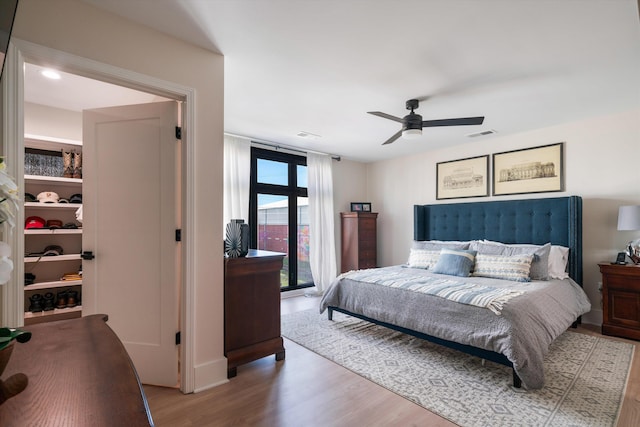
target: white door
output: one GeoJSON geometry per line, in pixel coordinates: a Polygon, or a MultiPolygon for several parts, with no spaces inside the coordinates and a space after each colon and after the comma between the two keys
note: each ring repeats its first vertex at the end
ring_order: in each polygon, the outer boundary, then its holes
{"type": "Polygon", "coordinates": [[[179,151],[175,136],[178,115],[176,101],[165,102],[87,110],[83,114],[83,251],[91,251],[96,257],[92,260],[83,260],[83,315],[101,313],[109,315],[108,323],[124,344],[143,383],[176,387],[178,381],[178,349],[175,343],[175,335],[178,330],[179,284],[179,246],[174,236],[179,224],[177,192],[179,151]]]}

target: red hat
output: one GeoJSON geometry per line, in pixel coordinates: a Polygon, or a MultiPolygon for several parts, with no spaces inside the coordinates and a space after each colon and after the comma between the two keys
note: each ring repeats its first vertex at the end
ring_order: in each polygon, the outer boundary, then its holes
{"type": "Polygon", "coordinates": [[[46,222],[43,218],[36,216],[31,216],[26,219],[25,224],[25,229],[42,228],[46,227],[45,226],[46,222]]]}

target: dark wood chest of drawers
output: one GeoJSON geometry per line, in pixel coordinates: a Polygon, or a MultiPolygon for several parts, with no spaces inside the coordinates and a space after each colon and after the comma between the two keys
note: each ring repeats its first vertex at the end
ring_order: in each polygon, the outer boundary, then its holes
{"type": "Polygon", "coordinates": [[[377,213],[357,212],[342,212],[341,217],[341,272],[360,269],[373,268],[377,266],[377,236],[376,227],[377,213]]]}
{"type": "Polygon", "coordinates": [[[602,334],[640,340],[640,265],[618,265],[607,263],[598,264],[602,275],[603,317],[602,334]]]}
{"type": "Polygon", "coordinates": [[[250,250],[246,257],[236,258],[225,258],[224,312],[225,353],[228,364],[228,377],[236,376],[238,366],[275,353],[276,360],[282,360],[286,357],[280,327],[280,272],[285,254],[259,250],[250,250]]]}

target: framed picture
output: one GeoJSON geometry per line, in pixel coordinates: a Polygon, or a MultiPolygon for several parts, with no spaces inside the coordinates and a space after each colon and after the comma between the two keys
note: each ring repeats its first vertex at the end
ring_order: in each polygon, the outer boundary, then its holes
{"type": "Polygon", "coordinates": [[[530,193],[564,191],[564,142],[548,145],[493,154],[493,195],[504,195],[530,193]]]}
{"type": "Polygon", "coordinates": [[[481,156],[451,161],[437,163],[436,180],[436,199],[466,198],[471,197],[481,197],[489,195],[489,155],[481,156]]]}
{"type": "Polygon", "coordinates": [[[351,212],[371,212],[371,203],[365,202],[352,202],[350,203],[351,209],[350,207],[351,212]]]}

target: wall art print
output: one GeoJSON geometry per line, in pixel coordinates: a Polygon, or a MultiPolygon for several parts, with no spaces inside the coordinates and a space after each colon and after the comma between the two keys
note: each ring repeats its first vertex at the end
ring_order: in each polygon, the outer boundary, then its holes
{"type": "Polygon", "coordinates": [[[530,193],[564,191],[564,142],[547,145],[493,154],[493,195],[504,195],[530,193]]]}
{"type": "Polygon", "coordinates": [[[489,195],[489,155],[485,155],[475,157],[451,161],[437,163],[436,180],[436,199],[466,198],[471,197],[483,197],[489,195]]]}

